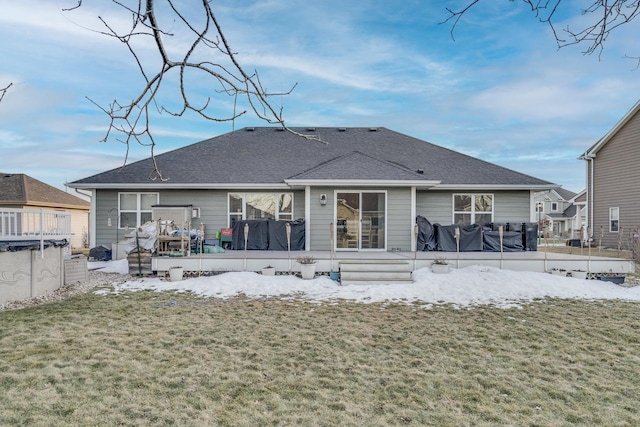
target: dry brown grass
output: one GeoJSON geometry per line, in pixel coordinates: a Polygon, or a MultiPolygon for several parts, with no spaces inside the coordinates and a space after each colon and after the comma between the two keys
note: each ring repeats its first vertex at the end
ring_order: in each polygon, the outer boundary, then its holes
{"type": "Polygon", "coordinates": [[[505,310],[487,307],[464,310],[442,307],[426,310],[404,305],[373,305],[346,303],[320,305],[294,301],[237,299],[225,301],[180,295],[143,292],[104,296],[84,295],[62,302],[0,313],[0,425],[208,425],[241,426],[275,425],[344,426],[381,425],[639,425],[640,341],[639,304],[618,302],[542,301],[520,309],[505,310]]]}

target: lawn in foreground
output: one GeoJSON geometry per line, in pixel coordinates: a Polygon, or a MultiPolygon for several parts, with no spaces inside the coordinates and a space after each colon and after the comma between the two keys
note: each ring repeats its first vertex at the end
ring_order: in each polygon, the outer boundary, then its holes
{"type": "Polygon", "coordinates": [[[298,301],[237,299],[229,300],[203,299],[184,294],[141,292],[101,296],[89,294],[58,303],[0,313],[0,425],[215,425],[242,426],[271,425],[570,425],[640,425],[639,392],[640,376],[640,305],[636,303],[544,300],[518,309],[436,307],[428,310],[401,304],[388,305],[347,303],[319,304],[298,301]]]}

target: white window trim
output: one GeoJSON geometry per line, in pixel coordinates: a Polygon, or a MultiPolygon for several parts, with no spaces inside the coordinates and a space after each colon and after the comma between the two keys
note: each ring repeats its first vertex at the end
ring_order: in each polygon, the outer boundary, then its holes
{"type": "Polygon", "coordinates": [[[242,198],[241,220],[246,220],[246,204],[247,194],[272,194],[275,200],[275,220],[280,220],[280,216],[289,216],[291,217],[285,220],[294,220],[294,200],[295,196],[293,192],[261,192],[257,191],[239,192],[227,192],[227,227],[231,227],[231,216],[239,216],[239,212],[230,212],[230,204],[231,206],[230,197],[231,194],[239,194],[242,198]],[[281,195],[286,194],[291,195],[291,213],[281,213],[279,204],[281,195]]]}
{"type": "Polygon", "coordinates": [[[551,210],[552,212],[556,212],[558,211],[559,203],[557,202],[551,202],[551,210]],[[554,207],[555,204],[555,209],[554,207]]]}
{"type": "Polygon", "coordinates": [[[160,198],[158,192],[118,192],[118,208],[117,225],[119,229],[123,229],[126,227],[120,224],[121,217],[121,213],[136,213],[136,224],[129,224],[128,223],[129,227],[136,228],[142,225],[141,222],[141,213],[152,213],[152,210],[141,210],[141,195],[156,195],[156,204],[160,204],[160,198]],[[122,210],[120,205],[121,201],[121,195],[136,195],[136,209],[132,210],[126,209],[127,210],[122,210]]]}
{"type": "Polygon", "coordinates": [[[620,227],[620,211],[619,207],[610,207],[609,210],[609,232],[614,233],[619,233],[620,227]],[[618,230],[612,230],[612,213],[614,209],[617,211],[618,230]]]}
{"type": "MultiPolygon", "coordinates": [[[[495,197],[494,193],[452,193],[452,212],[451,223],[455,225],[455,217],[456,213],[465,214],[471,214],[470,224],[476,224],[475,197],[478,196],[491,196],[492,203],[491,218],[490,222],[494,222],[495,208],[495,197]],[[455,196],[472,196],[471,207],[471,212],[457,211],[455,210],[455,196]]],[[[490,212],[486,212],[477,212],[480,214],[487,214],[490,212]]]]}

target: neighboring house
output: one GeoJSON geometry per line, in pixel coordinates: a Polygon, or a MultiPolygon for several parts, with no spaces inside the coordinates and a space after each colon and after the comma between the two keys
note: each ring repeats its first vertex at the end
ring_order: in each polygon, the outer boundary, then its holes
{"type": "Polygon", "coordinates": [[[24,174],[18,174],[0,173],[0,208],[37,209],[66,212],[71,214],[71,231],[72,235],[70,244],[72,248],[83,248],[83,238],[87,235],[89,228],[89,219],[90,203],[76,196],[67,193],[24,174]]]}
{"type": "Polygon", "coordinates": [[[588,214],[588,224],[593,238],[606,247],[616,248],[619,244],[624,248],[629,247],[632,231],[640,226],[640,166],[640,100],[612,129],[578,158],[587,162],[587,180],[586,203],[588,214]]]}
{"type": "Polygon", "coordinates": [[[423,216],[433,223],[448,224],[524,223],[536,221],[533,192],[558,188],[555,184],[499,166],[384,128],[302,128],[294,130],[319,138],[322,142],[303,138],[280,128],[260,127],[242,129],[156,156],[155,160],[167,181],[148,179],[154,167],[150,158],[70,183],[70,187],[92,191],[92,245],[113,243],[117,240],[116,227],[108,227],[112,212],[119,228],[139,226],[152,218],[152,205],[192,205],[197,218],[193,219],[192,227],[203,223],[207,239],[239,220],[267,218],[278,220],[305,219],[305,249],[310,250],[330,250],[332,223],[335,250],[396,250],[409,251],[415,248],[414,224],[417,215],[423,216]]]}
{"type": "Polygon", "coordinates": [[[564,238],[581,238],[580,231],[585,223],[584,201],[580,202],[580,197],[584,198],[584,190],[580,193],[576,193],[560,188],[550,190],[536,193],[534,197],[538,222],[541,223],[540,229],[545,231],[551,236],[556,236],[564,238]]]}
{"type": "Polygon", "coordinates": [[[587,221],[586,193],[586,189],[584,189],[576,194],[570,201],[572,204],[571,213],[567,212],[567,217],[570,217],[572,231],[570,237],[573,238],[579,238],[585,240],[588,238],[586,233],[588,224],[587,221]]]}

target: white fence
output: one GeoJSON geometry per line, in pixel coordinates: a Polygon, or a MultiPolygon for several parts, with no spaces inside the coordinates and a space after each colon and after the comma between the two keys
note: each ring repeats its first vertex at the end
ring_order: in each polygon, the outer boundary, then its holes
{"type": "Polygon", "coordinates": [[[64,212],[54,211],[39,209],[12,209],[0,208],[0,240],[4,241],[25,240],[37,240],[41,241],[51,239],[65,239],[69,240],[71,236],[71,214],[64,212]]]}

